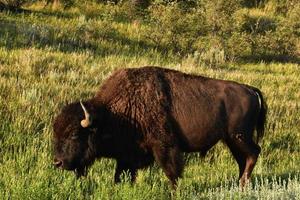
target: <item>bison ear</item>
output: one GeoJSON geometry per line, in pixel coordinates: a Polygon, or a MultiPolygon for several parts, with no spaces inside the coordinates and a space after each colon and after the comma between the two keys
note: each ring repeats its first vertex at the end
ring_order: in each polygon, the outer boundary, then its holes
{"type": "Polygon", "coordinates": [[[81,100],[80,103],[80,104],[84,112],[85,118],[86,119],[81,120],[81,125],[83,128],[87,128],[87,127],[91,126],[92,122],[91,116],[90,115],[85,107],[82,102],[81,100]]]}

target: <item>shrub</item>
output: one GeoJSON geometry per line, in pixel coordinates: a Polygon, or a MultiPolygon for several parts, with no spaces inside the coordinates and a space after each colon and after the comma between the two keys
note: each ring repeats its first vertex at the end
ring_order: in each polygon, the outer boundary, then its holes
{"type": "Polygon", "coordinates": [[[132,5],[132,6],[144,9],[148,7],[150,4],[150,0],[130,0],[130,1],[132,5]]]}
{"type": "Polygon", "coordinates": [[[77,0],[47,0],[47,4],[45,5],[47,5],[51,4],[52,6],[52,8],[62,7],[64,9],[70,8],[70,7],[75,5],[76,1],[77,0]]]}
{"type": "Polygon", "coordinates": [[[248,33],[242,32],[233,32],[231,36],[226,42],[227,43],[226,56],[227,60],[232,61],[247,57],[252,54],[251,38],[248,33]]]}
{"type": "Polygon", "coordinates": [[[174,51],[182,55],[187,54],[196,54],[201,56],[201,61],[208,63],[221,63],[231,56],[227,53],[226,41],[230,36],[233,30],[233,20],[232,13],[239,8],[239,3],[235,0],[230,2],[224,1],[209,1],[197,2],[197,6],[194,8],[188,7],[184,7],[179,3],[171,3],[167,4],[159,3],[154,4],[150,9],[150,23],[151,27],[148,31],[147,36],[154,44],[161,48],[174,51]]]}
{"type": "Polygon", "coordinates": [[[235,21],[234,25],[236,30],[240,32],[254,33],[257,34],[263,34],[269,31],[274,31],[276,28],[276,21],[274,17],[266,15],[266,14],[260,11],[256,10],[252,10],[252,12],[251,13],[249,9],[242,9],[237,11],[234,15],[234,21],[235,21]]]}
{"type": "Polygon", "coordinates": [[[31,4],[37,1],[38,0],[0,0],[0,11],[2,7],[2,9],[5,9],[13,10],[20,9],[23,5],[28,4],[26,5],[31,4]]]}
{"type": "Polygon", "coordinates": [[[277,43],[278,43],[278,48],[275,50],[290,57],[300,57],[300,7],[300,3],[296,3],[293,7],[289,9],[287,13],[287,17],[279,21],[278,27],[275,34],[277,43]]]}
{"type": "Polygon", "coordinates": [[[194,56],[197,55],[198,61],[200,63],[202,63],[207,66],[213,67],[224,64],[226,60],[226,55],[224,43],[224,40],[220,37],[219,36],[207,35],[208,36],[199,37],[193,46],[195,50],[194,55],[194,56]]]}
{"type": "Polygon", "coordinates": [[[150,26],[146,36],[156,45],[167,49],[182,53],[189,53],[193,52],[193,44],[197,39],[201,35],[206,35],[207,30],[204,18],[204,13],[200,10],[194,9],[187,12],[180,8],[178,4],[174,3],[169,5],[155,4],[150,9],[150,26]]]}
{"type": "Polygon", "coordinates": [[[224,39],[228,37],[233,30],[233,26],[234,22],[233,13],[234,13],[240,8],[240,4],[239,0],[233,0],[229,1],[223,0],[210,0],[212,1],[206,0],[208,1],[204,1],[203,5],[200,6],[204,8],[205,14],[205,20],[209,27],[210,34],[222,36],[224,39]]]}
{"type": "Polygon", "coordinates": [[[265,8],[264,8],[266,11],[267,12],[273,13],[275,15],[281,15],[286,16],[286,15],[289,11],[292,8],[297,4],[299,4],[299,1],[297,0],[268,0],[266,3],[265,8]]]}

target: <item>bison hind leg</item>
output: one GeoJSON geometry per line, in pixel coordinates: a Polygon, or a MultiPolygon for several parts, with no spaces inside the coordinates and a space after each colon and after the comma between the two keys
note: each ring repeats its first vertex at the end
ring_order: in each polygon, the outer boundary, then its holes
{"type": "Polygon", "coordinates": [[[256,144],[254,143],[252,139],[247,139],[239,137],[235,137],[233,138],[227,138],[225,141],[231,152],[237,162],[239,166],[239,178],[241,186],[244,187],[245,185],[249,180],[252,172],[255,166],[257,160],[260,153],[260,147],[256,144]]]}
{"type": "Polygon", "coordinates": [[[228,138],[228,139],[225,140],[226,145],[229,147],[231,153],[235,159],[238,164],[239,168],[239,179],[241,178],[244,172],[246,164],[246,158],[244,154],[241,150],[236,142],[236,141],[233,140],[228,138]]]}
{"type": "Polygon", "coordinates": [[[245,148],[247,153],[246,154],[246,160],[245,169],[243,174],[241,178],[240,179],[240,183],[242,187],[249,181],[251,175],[256,163],[261,150],[261,148],[251,140],[248,144],[247,142],[247,148],[245,148]]]}

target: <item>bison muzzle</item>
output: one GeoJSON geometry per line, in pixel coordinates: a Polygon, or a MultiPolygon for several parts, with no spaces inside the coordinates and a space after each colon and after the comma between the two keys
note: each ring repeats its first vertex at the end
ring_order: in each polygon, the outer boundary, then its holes
{"type": "Polygon", "coordinates": [[[99,91],[94,97],[83,102],[75,102],[65,106],[55,119],[53,140],[54,154],[54,165],[60,168],[74,171],[78,177],[86,174],[88,168],[97,158],[106,157],[116,159],[117,163],[115,174],[115,182],[119,182],[122,172],[127,171],[131,176],[131,181],[135,180],[137,170],[151,165],[155,160],[175,187],[178,178],[182,175],[184,163],[182,157],[183,152],[198,152],[203,155],[221,139],[228,146],[239,167],[239,177],[241,185],[245,184],[249,179],[261,150],[257,143],[253,141],[255,129],[257,134],[257,141],[263,136],[266,119],[266,104],[260,91],[254,87],[230,81],[219,80],[205,77],[187,74],[173,70],[156,67],[141,67],[143,68],[124,69],[116,70],[102,85],[99,91]]]}

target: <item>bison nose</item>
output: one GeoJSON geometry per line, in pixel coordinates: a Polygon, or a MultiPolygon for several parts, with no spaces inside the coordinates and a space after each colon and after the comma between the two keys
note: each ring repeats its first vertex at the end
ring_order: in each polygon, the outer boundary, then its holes
{"type": "Polygon", "coordinates": [[[55,159],[54,158],[54,163],[53,163],[55,167],[59,168],[60,167],[62,166],[63,162],[61,160],[55,159]]]}

